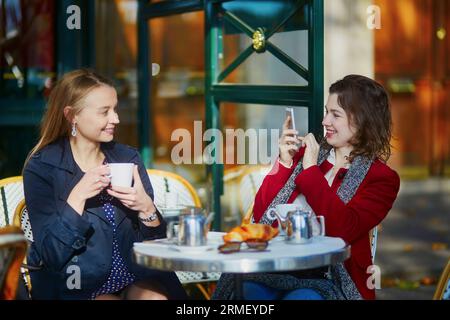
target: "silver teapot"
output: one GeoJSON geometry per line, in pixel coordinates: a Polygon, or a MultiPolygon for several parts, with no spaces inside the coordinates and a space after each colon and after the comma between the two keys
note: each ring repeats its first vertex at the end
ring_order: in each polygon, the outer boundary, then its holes
{"type": "MultiPolygon", "coordinates": [[[[313,216],[312,212],[303,210],[299,208],[288,212],[284,219],[276,210],[272,209],[269,212],[269,216],[273,219],[277,219],[282,229],[286,231],[286,237],[285,239],[287,243],[299,244],[303,244],[308,243],[312,240],[313,236],[313,219],[315,219],[315,216],[313,216]]],[[[325,233],[325,221],[323,216],[316,216],[319,220],[320,231],[319,235],[324,237],[325,233]]]]}
{"type": "Polygon", "coordinates": [[[182,211],[179,217],[179,221],[171,221],[168,226],[167,237],[169,241],[174,241],[176,244],[184,246],[202,246],[206,245],[207,240],[206,240],[210,225],[214,216],[214,212],[212,212],[206,217],[204,209],[196,207],[188,207],[182,211]]]}

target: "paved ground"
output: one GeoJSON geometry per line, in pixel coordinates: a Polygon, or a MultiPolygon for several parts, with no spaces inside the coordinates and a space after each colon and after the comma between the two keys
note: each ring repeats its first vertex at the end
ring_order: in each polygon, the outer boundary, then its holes
{"type": "Polygon", "coordinates": [[[422,286],[418,288],[411,290],[395,288],[383,288],[377,292],[377,299],[380,300],[431,300],[434,294],[435,286],[422,286]]]}
{"type": "Polygon", "coordinates": [[[431,180],[402,182],[401,190],[393,209],[383,223],[379,234],[377,254],[375,262],[380,267],[382,274],[382,289],[377,292],[378,299],[431,299],[433,295],[437,281],[450,255],[450,180],[435,179],[431,180]],[[432,282],[425,287],[425,282],[432,282]]]}

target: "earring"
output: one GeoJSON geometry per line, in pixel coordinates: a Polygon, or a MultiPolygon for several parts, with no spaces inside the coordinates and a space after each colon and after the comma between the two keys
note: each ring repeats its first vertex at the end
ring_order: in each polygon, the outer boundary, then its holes
{"type": "Polygon", "coordinates": [[[77,134],[76,125],[74,122],[72,125],[71,135],[74,137],[76,137],[77,134]]]}

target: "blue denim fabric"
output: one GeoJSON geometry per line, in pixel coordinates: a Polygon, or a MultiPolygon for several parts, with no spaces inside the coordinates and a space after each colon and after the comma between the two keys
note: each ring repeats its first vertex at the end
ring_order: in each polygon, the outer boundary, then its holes
{"type": "Polygon", "coordinates": [[[255,282],[249,281],[243,281],[243,294],[245,300],[325,300],[317,291],[311,289],[303,288],[290,291],[275,289],[255,282]]]}

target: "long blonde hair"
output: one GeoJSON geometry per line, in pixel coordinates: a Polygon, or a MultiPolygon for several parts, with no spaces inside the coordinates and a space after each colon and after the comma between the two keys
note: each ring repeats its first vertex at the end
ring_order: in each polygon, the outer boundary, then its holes
{"type": "Polygon", "coordinates": [[[103,85],[114,87],[111,81],[91,70],[85,69],[79,69],[65,74],[55,85],[50,94],[47,105],[47,109],[42,120],[40,130],[40,139],[36,145],[29,154],[25,162],[25,166],[31,157],[36,153],[59,138],[69,136],[71,129],[71,125],[70,120],[84,108],[83,102],[85,97],[94,89],[103,85]],[[72,107],[66,119],[64,113],[64,108],[68,106],[72,107]]]}

